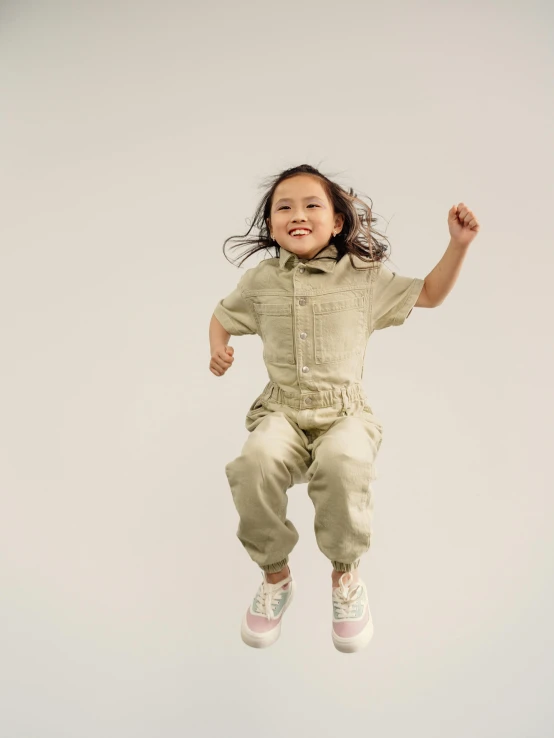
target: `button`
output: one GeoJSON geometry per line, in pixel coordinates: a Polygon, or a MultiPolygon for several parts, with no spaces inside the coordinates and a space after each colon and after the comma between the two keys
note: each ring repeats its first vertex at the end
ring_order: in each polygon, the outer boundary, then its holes
{"type": "Polygon", "coordinates": [[[299,305],[303,305],[302,306],[306,304],[306,299],[302,297],[302,298],[299,299],[299,305]]]}
{"type": "Polygon", "coordinates": [[[310,371],[309,367],[305,366],[302,369],[303,372],[306,373],[310,371]]]}
{"type": "Polygon", "coordinates": [[[306,397],[305,400],[305,404],[307,405],[311,405],[313,400],[312,401],[312,397],[306,397]]]}
{"type": "Polygon", "coordinates": [[[298,269],[299,272],[302,273],[305,271],[305,267],[304,266],[300,266],[298,269]]]}
{"type": "Polygon", "coordinates": [[[300,338],[304,340],[305,339],[307,338],[307,333],[303,332],[301,333],[300,334],[300,338]]]}

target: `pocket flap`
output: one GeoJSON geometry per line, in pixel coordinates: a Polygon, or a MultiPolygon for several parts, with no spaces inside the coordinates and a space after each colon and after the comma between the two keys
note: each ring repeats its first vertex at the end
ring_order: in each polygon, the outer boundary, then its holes
{"type": "Polygon", "coordinates": [[[365,296],[358,296],[360,297],[350,298],[346,300],[339,300],[312,304],[314,313],[320,314],[346,310],[363,308],[365,304],[365,296]]]}
{"type": "Polygon", "coordinates": [[[260,314],[271,315],[288,315],[292,314],[292,304],[282,304],[258,303],[254,303],[255,311],[260,314]]]}

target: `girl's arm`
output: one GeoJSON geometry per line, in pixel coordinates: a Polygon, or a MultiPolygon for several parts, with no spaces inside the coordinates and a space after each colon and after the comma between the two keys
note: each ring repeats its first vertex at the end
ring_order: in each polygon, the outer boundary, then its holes
{"type": "Polygon", "coordinates": [[[458,277],[469,246],[480,230],[480,224],[474,214],[464,203],[460,202],[457,206],[453,205],[448,214],[448,225],[451,238],[447,250],[441,259],[431,272],[425,277],[425,289],[428,296],[434,306],[441,304],[452,289],[458,277]]]}
{"type": "Polygon", "coordinates": [[[213,314],[209,327],[210,349],[211,356],[209,368],[211,372],[217,376],[223,376],[224,374],[232,364],[234,360],[234,352],[233,348],[227,345],[230,335],[213,314]]]}
{"type": "Polygon", "coordinates": [[[230,335],[215,316],[216,315],[212,315],[209,330],[210,352],[212,355],[217,348],[226,347],[230,338],[230,335]]]}

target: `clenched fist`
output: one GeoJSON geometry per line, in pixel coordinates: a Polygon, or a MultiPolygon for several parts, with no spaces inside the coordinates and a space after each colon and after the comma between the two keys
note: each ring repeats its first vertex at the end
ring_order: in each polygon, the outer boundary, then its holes
{"type": "Polygon", "coordinates": [[[213,350],[209,367],[211,372],[218,376],[222,376],[231,366],[234,360],[233,353],[234,355],[234,349],[230,346],[222,346],[213,350]]]}

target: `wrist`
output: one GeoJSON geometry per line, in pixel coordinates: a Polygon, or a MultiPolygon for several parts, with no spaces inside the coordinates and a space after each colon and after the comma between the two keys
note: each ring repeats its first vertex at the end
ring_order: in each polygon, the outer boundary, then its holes
{"type": "Polygon", "coordinates": [[[468,249],[470,244],[465,242],[459,241],[451,236],[450,243],[450,245],[454,248],[462,250],[464,250],[468,249]]]}
{"type": "Polygon", "coordinates": [[[225,351],[227,346],[227,343],[222,341],[216,341],[218,342],[211,343],[210,346],[210,351],[212,355],[217,351],[220,350],[225,351]]]}

